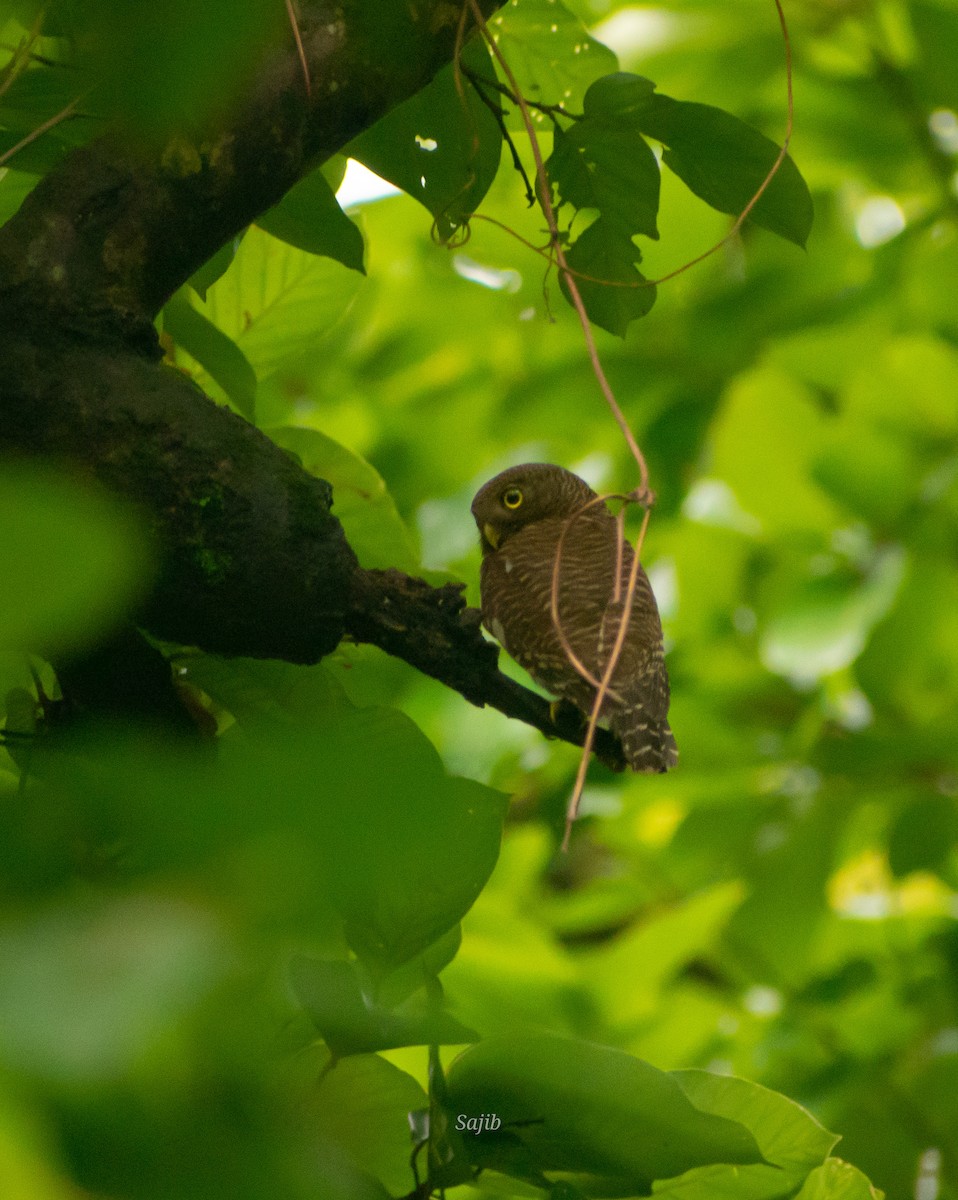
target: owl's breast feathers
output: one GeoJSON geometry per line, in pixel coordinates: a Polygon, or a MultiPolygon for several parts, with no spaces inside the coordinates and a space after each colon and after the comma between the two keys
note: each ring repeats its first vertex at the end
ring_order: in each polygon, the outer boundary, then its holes
{"type": "MultiPolygon", "coordinates": [[[[616,639],[633,556],[630,545],[623,544],[620,568],[620,602],[614,598],[618,533],[615,520],[604,506],[595,506],[570,522],[560,517],[539,519],[512,533],[497,549],[484,555],[480,569],[483,622],[511,656],[544,688],[576,705],[584,714],[590,711],[596,690],[572,665],[550,616],[554,566],[563,528],[558,594],[558,612],[563,632],[571,649],[595,678],[602,676],[616,639]]],[[[661,626],[654,597],[644,571],[640,566],[630,619],[602,714],[621,741],[631,768],[641,771],[664,771],[678,760],[674,739],[667,722],[669,686],[664,660],[661,626]]]]}

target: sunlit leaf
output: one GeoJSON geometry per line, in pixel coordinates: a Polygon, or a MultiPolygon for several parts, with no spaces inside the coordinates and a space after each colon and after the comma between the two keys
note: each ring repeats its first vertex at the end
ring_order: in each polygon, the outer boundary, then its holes
{"type": "Polygon", "coordinates": [[[885,1193],[874,1187],[863,1173],[856,1167],[837,1158],[830,1158],[820,1167],[811,1173],[794,1200],[883,1200],[885,1193]]]}
{"type": "Polygon", "coordinates": [[[529,100],[545,104],[558,104],[575,113],[581,113],[585,91],[593,80],[617,69],[616,56],[608,47],[592,38],[580,21],[560,0],[516,0],[503,8],[489,23],[493,35],[510,65],[522,94],[529,100]]]}
{"type": "Polygon", "coordinates": [[[318,340],[344,315],[359,285],[360,277],[340,264],[293,247],[254,227],[247,232],[229,270],[208,289],[205,306],[199,311],[238,345],[260,381],[282,367],[296,364],[315,347],[318,340]]]}

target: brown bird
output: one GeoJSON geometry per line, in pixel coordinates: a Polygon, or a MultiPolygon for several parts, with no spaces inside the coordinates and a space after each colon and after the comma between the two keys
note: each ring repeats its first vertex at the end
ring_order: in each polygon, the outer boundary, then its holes
{"type": "MultiPolygon", "coordinates": [[[[604,503],[597,503],[596,493],[577,475],[552,464],[530,463],[502,472],[478,490],[471,507],[482,539],[481,602],[484,625],[516,661],[543,687],[589,715],[597,689],[579,673],[564,649],[551,617],[552,574],[563,530],[558,596],[559,620],[570,648],[595,679],[601,679],[617,635],[634,554],[627,542],[622,545],[619,601],[614,596],[618,534],[616,519],[604,503]]],[[[659,615],[649,580],[640,565],[629,624],[600,716],[621,740],[630,768],[643,773],[665,772],[677,762],[678,750],[667,719],[670,695],[659,615]]]]}

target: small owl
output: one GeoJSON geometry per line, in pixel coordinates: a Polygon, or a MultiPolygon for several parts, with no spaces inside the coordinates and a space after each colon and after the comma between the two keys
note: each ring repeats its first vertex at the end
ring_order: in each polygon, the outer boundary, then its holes
{"type": "MultiPolygon", "coordinates": [[[[558,597],[559,622],[574,653],[595,679],[601,679],[617,634],[634,553],[627,542],[622,546],[620,601],[614,597],[618,534],[616,519],[603,502],[585,508],[597,495],[582,479],[557,465],[534,463],[511,468],[486,483],[475,496],[471,508],[481,536],[481,602],[484,625],[516,661],[543,687],[589,715],[597,689],[570,662],[551,619],[552,572],[563,530],[558,597]]],[[[628,628],[600,716],[620,739],[632,770],[647,773],[665,772],[677,762],[677,747],[667,719],[670,691],[664,659],[662,631],[655,599],[645,572],[640,566],[628,628]]]]}

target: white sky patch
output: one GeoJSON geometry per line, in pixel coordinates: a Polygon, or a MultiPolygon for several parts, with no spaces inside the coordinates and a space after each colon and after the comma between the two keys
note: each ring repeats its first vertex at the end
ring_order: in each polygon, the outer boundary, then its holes
{"type": "Polygon", "coordinates": [[[618,55],[626,59],[661,49],[672,41],[679,24],[674,15],[662,9],[628,7],[619,10],[593,28],[591,32],[596,39],[604,43],[618,55]]]}
{"type": "Polygon", "coordinates": [[[502,270],[482,264],[463,254],[456,254],[453,258],[453,268],[460,277],[492,290],[514,293],[518,292],[522,285],[522,277],[518,271],[511,269],[502,270]]]}
{"type": "Polygon", "coordinates": [[[958,115],[950,109],[936,109],[930,116],[928,122],[929,128],[939,147],[945,154],[958,155],[958,115]]]}
{"type": "Polygon", "coordinates": [[[874,248],[887,243],[903,231],[906,225],[906,217],[900,205],[890,196],[874,196],[865,200],[856,213],[854,221],[856,238],[864,248],[874,248]]]}
{"type": "Polygon", "coordinates": [[[658,560],[648,568],[647,573],[661,617],[665,620],[675,616],[678,610],[679,598],[678,576],[674,561],[670,558],[663,558],[658,560]]]}
{"type": "Polygon", "coordinates": [[[720,526],[753,536],[761,532],[761,523],[753,516],[742,509],[735,494],[728,484],[718,479],[704,478],[697,481],[688,492],[682,506],[686,518],[702,524],[720,526]]]}
{"type": "Polygon", "coordinates": [[[336,194],[338,202],[343,209],[353,208],[368,203],[399,193],[400,189],[380,177],[356,160],[349,159],[343,181],[336,194]]]}

